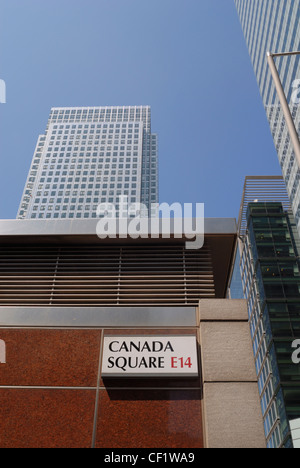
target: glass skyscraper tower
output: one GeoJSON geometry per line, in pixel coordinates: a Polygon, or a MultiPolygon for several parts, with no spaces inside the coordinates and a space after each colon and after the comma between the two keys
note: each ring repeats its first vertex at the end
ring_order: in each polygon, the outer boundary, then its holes
{"type": "Polygon", "coordinates": [[[151,133],[151,110],[149,106],[122,106],[118,107],[52,108],[45,133],[39,136],[20,205],[17,219],[34,219],[93,218],[97,217],[97,207],[102,203],[112,203],[118,212],[120,197],[127,197],[128,204],[141,203],[146,206],[150,214],[151,206],[158,203],[158,162],[157,135],[151,133]]]}
{"type": "Polygon", "coordinates": [[[265,433],[268,448],[300,448],[300,367],[292,362],[293,342],[300,338],[300,242],[283,181],[280,177],[247,177],[245,182],[238,225],[239,235],[234,268],[230,279],[229,298],[234,299],[247,299],[249,321],[263,417],[265,433]]]}
{"type": "MultiPolygon", "coordinates": [[[[236,7],[239,15],[243,31],[248,48],[266,112],[270,125],[285,182],[299,233],[300,233],[300,173],[289,136],[285,121],[268,66],[266,52],[278,53],[296,51],[300,50],[300,4],[298,0],[235,0],[236,7]]],[[[297,129],[300,130],[300,109],[298,103],[292,98],[295,94],[296,79],[300,79],[300,57],[289,56],[276,59],[276,63],[297,129]]]]}

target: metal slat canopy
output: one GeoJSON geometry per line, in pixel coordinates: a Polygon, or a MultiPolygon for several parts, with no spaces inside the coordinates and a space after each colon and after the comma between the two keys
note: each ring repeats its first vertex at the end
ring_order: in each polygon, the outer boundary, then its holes
{"type": "Polygon", "coordinates": [[[189,306],[198,306],[199,299],[206,298],[225,297],[230,268],[237,234],[235,220],[221,220],[215,219],[206,221],[206,230],[204,248],[194,250],[186,249],[185,239],[170,238],[140,239],[100,239],[96,236],[95,223],[72,223],[67,221],[38,223],[27,221],[0,221],[0,308],[13,307],[102,307],[189,306]]]}

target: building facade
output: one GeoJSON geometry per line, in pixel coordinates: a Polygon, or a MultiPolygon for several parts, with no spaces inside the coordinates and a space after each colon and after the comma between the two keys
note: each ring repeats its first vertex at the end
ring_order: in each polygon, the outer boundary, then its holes
{"type": "MultiPolygon", "coordinates": [[[[236,6],[258,84],[273,137],[287,190],[298,229],[300,234],[300,170],[295,159],[293,148],[288,132],[267,61],[267,52],[280,53],[300,50],[300,6],[298,0],[250,0],[235,0],[236,6]]],[[[275,59],[279,73],[297,129],[299,130],[300,126],[299,93],[297,92],[299,85],[300,73],[300,61],[299,57],[292,56],[275,59]]]]}
{"type": "Polygon", "coordinates": [[[294,429],[299,427],[300,409],[300,368],[292,361],[293,341],[300,338],[300,283],[299,238],[293,215],[286,201],[286,196],[282,191],[282,180],[278,180],[276,189],[276,178],[246,178],[240,217],[239,228],[240,236],[230,286],[230,298],[247,298],[249,321],[263,416],[266,440],[268,448],[299,448],[298,433],[294,429]],[[273,196],[277,201],[270,202],[268,190],[271,182],[273,186],[273,196]],[[251,190],[256,186],[256,194],[251,190]],[[283,196],[283,202],[279,200],[283,196]]]}
{"type": "Polygon", "coordinates": [[[99,239],[96,234],[96,220],[29,220],[0,221],[0,284],[0,448],[90,448],[113,449],[159,449],[182,449],[196,458],[196,448],[266,448],[255,368],[251,347],[246,300],[226,300],[227,287],[237,236],[236,222],[232,219],[205,219],[205,245],[199,250],[186,249],[185,240],[173,237],[99,239]],[[119,352],[118,343],[132,343],[136,348],[146,341],[155,343],[155,356],[160,351],[157,347],[163,341],[172,344],[161,356],[159,375],[154,363],[149,375],[149,356],[145,350],[141,372],[129,377],[123,369],[130,351],[123,344],[116,365],[118,373],[112,376],[105,373],[103,365],[108,351],[119,352]],[[193,354],[182,357],[187,351],[185,344],[187,339],[194,343],[193,354]],[[171,369],[166,373],[161,362],[171,358],[171,369]],[[175,341],[181,346],[178,355],[171,346],[175,341]],[[184,366],[184,376],[178,372],[184,366]],[[106,342],[114,343],[108,349],[106,342]],[[193,365],[193,375],[188,374],[193,365]]]}
{"type": "Polygon", "coordinates": [[[151,204],[158,204],[158,143],[156,134],[151,133],[151,110],[149,106],[131,106],[125,107],[52,108],[45,133],[39,136],[18,213],[18,219],[76,219],[97,218],[97,209],[100,204],[110,204],[115,207],[117,216],[122,215],[121,197],[125,197],[128,204],[143,204],[151,214],[151,204]]]}

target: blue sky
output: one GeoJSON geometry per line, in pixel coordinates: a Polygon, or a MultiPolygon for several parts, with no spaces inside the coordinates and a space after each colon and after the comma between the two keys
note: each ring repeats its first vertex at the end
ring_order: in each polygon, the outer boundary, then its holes
{"type": "Polygon", "coordinates": [[[5,80],[7,87],[7,104],[0,104],[0,219],[15,218],[38,135],[44,133],[50,108],[56,106],[147,105],[152,106],[152,131],[159,134],[160,202],[205,203],[205,216],[210,217],[237,217],[245,175],[274,175],[281,174],[277,156],[233,0],[0,0],[0,78],[5,80]]]}

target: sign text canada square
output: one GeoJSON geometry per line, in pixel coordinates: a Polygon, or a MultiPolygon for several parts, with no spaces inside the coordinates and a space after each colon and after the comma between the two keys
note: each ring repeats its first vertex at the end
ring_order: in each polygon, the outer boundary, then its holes
{"type": "Polygon", "coordinates": [[[154,377],[198,377],[197,341],[195,336],[136,336],[132,337],[124,336],[112,336],[104,338],[104,344],[102,366],[102,377],[145,377],[149,376],[154,377]]]}

